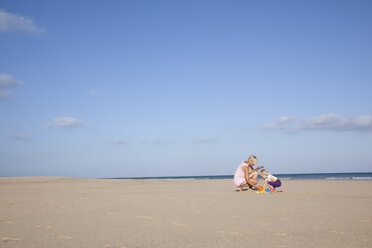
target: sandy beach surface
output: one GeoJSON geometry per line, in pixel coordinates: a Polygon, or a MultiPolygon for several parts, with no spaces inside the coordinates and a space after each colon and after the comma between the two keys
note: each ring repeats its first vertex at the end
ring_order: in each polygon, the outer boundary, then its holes
{"type": "Polygon", "coordinates": [[[283,193],[271,194],[258,194],[251,190],[242,193],[236,192],[231,180],[128,180],[40,177],[26,177],[22,178],[0,178],[0,247],[25,247],[29,248],[56,247],[116,247],[120,248],[145,247],[275,247],[279,248],[292,247],[372,247],[372,181],[359,181],[293,180],[283,181],[283,193]]]}

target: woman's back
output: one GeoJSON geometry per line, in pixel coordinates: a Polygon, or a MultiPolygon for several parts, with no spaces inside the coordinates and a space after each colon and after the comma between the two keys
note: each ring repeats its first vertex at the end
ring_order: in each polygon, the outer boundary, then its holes
{"type": "Polygon", "coordinates": [[[248,165],[243,161],[238,167],[235,172],[233,181],[235,185],[235,186],[239,186],[243,183],[245,182],[245,178],[243,168],[244,166],[248,167],[248,165]]]}

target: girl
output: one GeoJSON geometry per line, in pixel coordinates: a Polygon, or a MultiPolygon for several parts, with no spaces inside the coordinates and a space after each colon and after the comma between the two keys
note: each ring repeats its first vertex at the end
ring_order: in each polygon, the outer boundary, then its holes
{"type": "Polygon", "coordinates": [[[255,169],[252,167],[258,162],[256,156],[252,155],[250,155],[247,161],[243,161],[238,167],[235,173],[233,181],[235,186],[239,189],[240,192],[242,192],[243,187],[247,187],[247,186],[252,189],[258,182],[258,172],[256,172],[264,166],[260,166],[255,169]]]}
{"type": "Polygon", "coordinates": [[[276,177],[270,174],[265,170],[264,169],[260,171],[260,176],[265,179],[264,189],[266,189],[268,185],[270,189],[275,190],[275,188],[280,187],[281,185],[281,180],[276,177]]]}

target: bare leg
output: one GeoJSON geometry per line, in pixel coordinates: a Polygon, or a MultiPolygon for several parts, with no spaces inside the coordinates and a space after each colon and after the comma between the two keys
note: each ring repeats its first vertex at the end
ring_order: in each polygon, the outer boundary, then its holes
{"type": "Polygon", "coordinates": [[[240,192],[243,192],[243,187],[247,187],[249,185],[246,183],[244,183],[238,187],[240,192]]]}
{"type": "Polygon", "coordinates": [[[254,172],[251,172],[248,180],[250,184],[249,186],[246,182],[239,186],[238,188],[241,193],[243,191],[243,187],[248,187],[252,189],[253,188],[252,185],[255,186],[257,185],[258,181],[258,172],[256,171],[252,171],[254,172]]]}
{"type": "Polygon", "coordinates": [[[258,173],[257,171],[253,171],[251,174],[250,172],[249,181],[250,184],[255,186],[256,184],[257,186],[258,180],[258,173]]]}

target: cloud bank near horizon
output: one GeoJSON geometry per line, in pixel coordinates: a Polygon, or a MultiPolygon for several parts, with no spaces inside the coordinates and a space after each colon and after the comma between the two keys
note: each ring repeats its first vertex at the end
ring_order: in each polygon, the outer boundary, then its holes
{"type": "Polygon", "coordinates": [[[364,116],[348,115],[344,116],[331,113],[328,114],[322,114],[318,116],[309,118],[305,118],[297,121],[297,118],[288,116],[282,116],[275,122],[264,125],[261,129],[270,130],[283,130],[289,133],[293,133],[303,131],[331,131],[344,132],[348,131],[367,132],[372,132],[372,116],[362,115],[364,116]]]}

